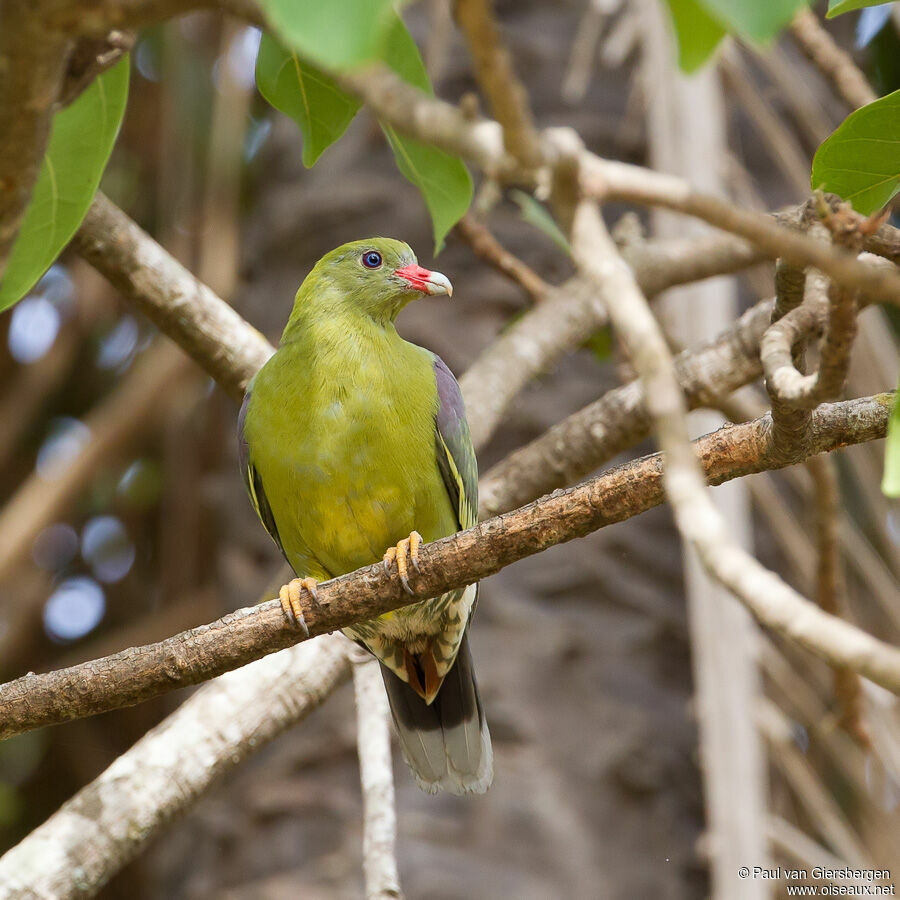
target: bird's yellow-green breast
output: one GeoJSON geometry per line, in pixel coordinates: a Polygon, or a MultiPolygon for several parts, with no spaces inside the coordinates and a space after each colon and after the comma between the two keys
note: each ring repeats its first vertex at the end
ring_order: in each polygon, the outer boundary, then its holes
{"type": "Polygon", "coordinates": [[[438,401],[432,354],[401,339],[393,327],[360,320],[351,330],[342,320],[302,321],[295,323],[295,338],[282,346],[255,378],[245,421],[245,432],[289,562],[299,574],[325,578],[380,560],[386,549],[417,529],[427,542],[457,531],[456,517],[439,472],[436,458],[434,424],[438,401]]]}

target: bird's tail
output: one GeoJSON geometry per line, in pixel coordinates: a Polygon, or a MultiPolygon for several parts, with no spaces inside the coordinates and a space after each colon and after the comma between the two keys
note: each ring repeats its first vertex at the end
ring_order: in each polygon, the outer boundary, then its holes
{"type": "Polygon", "coordinates": [[[467,635],[463,635],[455,663],[448,672],[435,699],[429,706],[411,686],[382,664],[382,672],[393,717],[404,758],[414,775],[419,786],[428,793],[436,793],[442,789],[454,794],[484,793],[492,783],[493,769],[491,741],[475,678],[467,635]]]}

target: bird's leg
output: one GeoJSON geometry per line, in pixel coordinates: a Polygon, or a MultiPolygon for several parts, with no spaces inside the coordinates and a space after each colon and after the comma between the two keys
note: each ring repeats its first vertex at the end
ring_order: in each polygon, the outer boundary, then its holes
{"type": "Polygon", "coordinates": [[[309,594],[313,602],[318,602],[317,580],[307,576],[306,578],[296,578],[281,587],[279,594],[281,605],[285,616],[294,628],[302,631],[309,638],[309,631],[304,618],[300,600],[304,590],[309,594]]]}
{"type": "Polygon", "coordinates": [[[410,594],[414,593],[410,585],[408,575],[408,567],[410,562],[416,572],[420,572],[418,557],[419,548],[424,541],[418,531],[413,531],[408,538],[403,539],[394,547],[388,548],[383,559],[385,573],[389,575],[391,563],[395,561],[401,582],[406,592],[410,594]]]}

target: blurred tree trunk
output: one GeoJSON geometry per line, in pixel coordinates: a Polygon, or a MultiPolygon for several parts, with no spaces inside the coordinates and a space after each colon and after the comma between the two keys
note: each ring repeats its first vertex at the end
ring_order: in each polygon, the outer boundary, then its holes
{"type": "MultiPolygon", "coordinates": [[[[707,824],[707,848],[711,866],[712,896],[721,900],[756,900],[769,894],[764,881],[737,877],[741,865],[764,865],[767,854],[764,829],[766,801],[763,749],[752,711],[757,707],[761,690],[756,664],[757,626],[739,602],[705,573],[694,552],[685,547],[685,589],[687,594],[707,824]]],[[[657,169],[686,177],[698,190],[723,195],[727,134],[724,98],[716,67],[711,65],[688,77],[678,69],[665,10],[656,0],[645,1],[644,84],[647,92],[649,164],[657,169]]],[[[716,278],[668,292],[661,306],[661,316],[670,337],[683,346],[691,346],[713,338],[738,315],[735,278],[716,278]]],[[[716,491],[713,499],[742,543],[749,548],[752,536],[748,493],[744,483],[734,482],[716,491]]],[[[655,236],[671,237],[705,233],[708,226],[657,210],[652,217],[655,236]]],[[[711,432],[724,423],[721,414],[703,409],[692,415],[696,435],[711,432]]]]}

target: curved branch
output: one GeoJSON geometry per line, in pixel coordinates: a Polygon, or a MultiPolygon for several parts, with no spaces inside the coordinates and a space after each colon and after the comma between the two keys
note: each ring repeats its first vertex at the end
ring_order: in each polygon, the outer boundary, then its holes
{"type": "Polygon", "coordinates": [[[469,245],[476,255],[519,286],[528,294],[535,303],[541,302],[546,294],[552,290],[552,286],[541,278],[533,269],[505,248],[495,237],[490,230],[471,213],[466,213],[456,225],[456,231],[469,245]]]}

